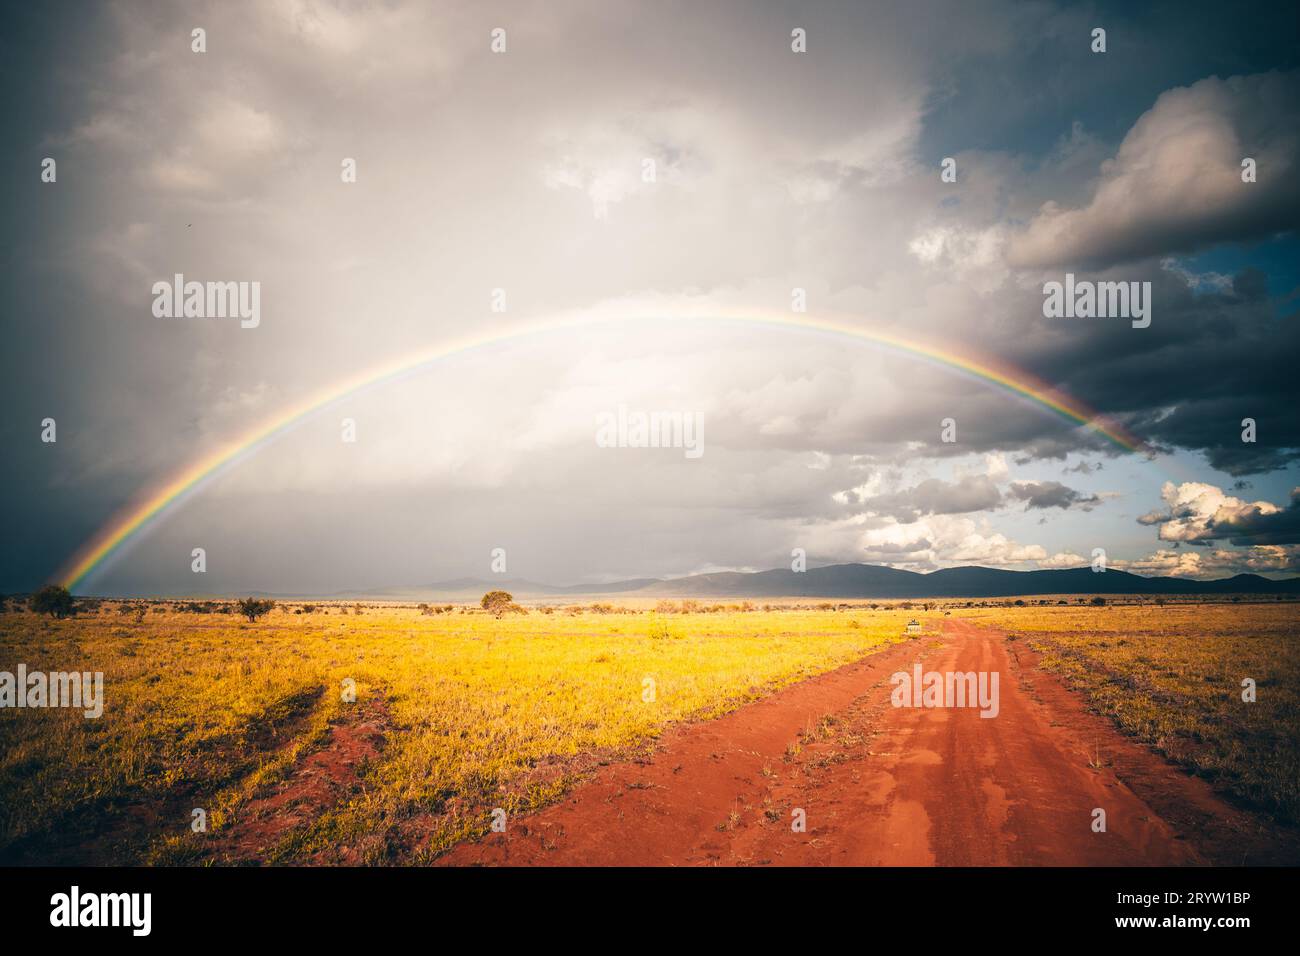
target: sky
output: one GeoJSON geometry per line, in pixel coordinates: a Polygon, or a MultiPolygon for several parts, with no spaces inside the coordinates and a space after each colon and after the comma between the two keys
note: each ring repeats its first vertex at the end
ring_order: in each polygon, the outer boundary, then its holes
{"type": "Polygon", "coordinates": [[[1021,569],[1086,566],[1101,548],[1111,568],[1200,578],[1296,575],[1300,561],[1300,423],[1294,413],[1300,291],[1300,32],[1295,5],[977,3],[46,3],[8,11],[0,32],[5,142],[4,344],[0,352],[1,592],[24,592],[54,579],[121,509],[238,436],[354,376],[463,341],[478,344],[325,407],[241,456],[97,565],[76,590],[96,594],[304,593],[407,587],[495,571],[556,585],[788,566],[799,548],[811,566],[858,561],[923,571],[968,564],[1021,569]],[[1035,378],[1139,440],[1137,452],[972,375],[872,343],[871,335],[920,342],[1035,378]],[[1149,283],[1150,319],[1045,315],[1045,283],[1149,283]],[[258,319],[160,315],[155,282],[257,282],[258,319]],[[698,425],[698,451],[601,440],[599,425],[622,410],[674,413],[698,425]],[[813,321],[828,316],[864,337],[825,334],[813,321]]]}

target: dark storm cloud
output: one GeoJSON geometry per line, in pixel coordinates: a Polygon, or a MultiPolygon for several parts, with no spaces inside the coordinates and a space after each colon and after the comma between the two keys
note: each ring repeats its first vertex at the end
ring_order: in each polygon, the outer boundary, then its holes
{"type": "Polygon", "coordinates": [[[1009,247],[1008,261],[1023,268],[1100,266],[1192,251],[1224,242],[1256,239],[1295,228],[1300,217],[1300,73],[1269,73],[1250,76],[1209,77],[1188,87],[1166,91],[1129,131],[1114,158],[1103,165],[1100,183],[1088,206],[1071,210],[1049,203],[1009,247]],[[1255,164],[1253,181],[1243,182],[1243,161],[1255,164]]]}
{"type": "Polygon", "coordinates": [[[1258,508],[1233,516],[1230,520],[1210,522],[1207,532],[1209,537],[1226,539],[1239,546],[1300,544],[1300,487],[1293,490],[1289,506],[1279,511],[1265,513],[1258,508]]]}
{"type": "MultiPolygon", "coordinates": [[[[1300,417],[1293,413],[1296,391],[1294,357],[1300,353],[1300,321],[1280,314],[1267,295],[1264,275],[1256,269],[1242,270],[1223,291],[1195,292],[1182,275],[1151,263],[1121,273],[1127,279],[1152,281],[1153,319],[1150,328],[1134,329],[1121,319],[1059,319],[1052,330],[1032,329],[1017,342],[1007,339],[1005,347],[1045,380],[1059,382],[1068,393],[1120,421],[1142,439],[1154,445],[1203,451],[1214,467],[1239,477],[1280,468],[1300,456],[1300,417]],[[1255,419],[1257,441],[1244,443],[1242,420],[1255,419]]],[[[1056,458],[1070,449],[1059,443],[1038,443],[1035,455],[1056,458]]],[[[1113,279],[1114,271],[1098,275],[1113,279]]]]}
{"type": "Polygon", "coordinates": [[[1011,498],[1026,502],[1026,509],[1037,509],[1056,508],[1065,509],[1076,507],[1087,512],[1100,503],[1101,498],[1094,494],[1086,494],[1055,481],[1030,482],[1029,481],[1012,482],[1007,493],[1011,498]]]}
{"type": "MultiPolygon", "coordinates": [[[[1300,224],[1300,91],[1300,73],[1289,71],[1210,79],[1165,94],[1134,125],[1114,155],[1103,164],[1101,183],[1090,203],[1075,209],[1048,208],[1008,244],[1007,262],[1023,268],[1053,265],[1054,271],[1025,273],[1027,288],[1007,294],[1004,309],[1027,320],[1013,326],[997,318],[982,323],[981,339],[1068,393],[1125,424],[1156,449],[1186,448],[1203,452],[1213,466],[1236,476],[1278,469],[1295,460],[1300,442],[1300,418],[1291,413],[1295,392],[1292,357],[1300,353],[1300,323],[1284,301],[1269,301],[1269,284],[1291,289],[1300,277],[1294,267],[1269,274],[1251,266],[1240,270],[1225,287],[1217,276],[1209,283],[1175,263],[1156,261],[1158,255],[1293,232],[1300,224]],[[1122,319],[1042,319],[1039,280],[1060,279],[1067,270],[1081,279],[1152,283],[1152,327],[1134,330],[1122,319]],[[1246,155],[1272,170],[1267,182],[1241,183],[1240,159],[1246,155]],[[1243,418],[1256,420],[1260,437],[1254,444],[1240,440],[1243,418]],[[1099,272],[1089,267],[1105,261],[1125,263],[1099,272]]],[[[1060,457],[1079,448],[1074,435],[1021,433],[1026,459],[1060,457]]],[[[1296,260],[1300,240],[1278,239],[1296,260]]]]}

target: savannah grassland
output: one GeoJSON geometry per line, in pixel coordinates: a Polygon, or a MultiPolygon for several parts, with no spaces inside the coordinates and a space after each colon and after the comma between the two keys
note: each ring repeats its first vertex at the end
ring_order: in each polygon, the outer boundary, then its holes
{"type": "Polygon", "coordinates": [[[1300,608],[1296,604],[1267,602],[1120,606],[1116,607],[978,608],[960,612],[971,620],[1004,628],[1012,638],[1022,639],[1042,655],[1039,665],[1063,677],[1068,685],[1086,695],[1093,709],[1111,718],[1121,730],[1152,746],[1167,758],[1211,780],[1217,788],[1291,825],[1300,822],[1300,608]],[[1256,682],[1256,702],[1244,703],[1242,681],[1248,677],[1256,682]]]}
{"type": "Polygon", "coordinates": [[[282,604],[253,625],[230,613],[190,613],[183,604],[107,602],[62,621],[11,608],[0,616],[0,669],[104,671],[104,716],[87,721],[78,710],[0,710],[0,862],[215,864],[211,841],[238,828],[245,809],[328,740],[330,726],[362,712],[382,720],[386,745],[360,768],[352,794],[260,847],[261,863],[332,862],[335,848],[352,847],[356,863],[424,863],[461,840],[487,832],[494,807],[515,815],[553,801],[600,762],[644,756],[670,724],[713,718],[776,689],[864,656],[900,640],[914,615],[936,629],[948,613],[1002,629],[1042,653],[1042,666],[1060,673],[1118,726],[1286,822],[1295,822],[1300,804],[1300,659],[1294,603],[1077,606],[943,603],[928,608],[830,604],[626,607],[583,605],[493,616],[476,608],[282,604]],[[1258,703],[1241,703],[1241,678],[1257,680],[1258,703]],[[207,810],[208,833],[191,833],[191,809],[207,810]],[[343,702],[344,681],[355,681],[356,703],[343,702]]]}
{"type": "Polygon", "coordinates": [[[427,613],[408,606],[281,605],[253,625],[233,614],[194,614],[169,605],[107,603],[66,620],[45,619],[25,610],[0,615],[0,669],[103,671],[105,707],[98,720],[69,709],[0,710],[0,861],[209,863],[190,825],[192,808],[206,809],[209,838],[239,820],[241,805],[279,780],[354,707],[384,714],[386,747],[363,769],[353,798],[265,848],[265,862],[311,861],[332,846],[364,846],[361,862],[423,862],[464,838],[487,831],[496,806],[514,815],[557,798],[596,759],[628,758],[644,752],[675,721],[712,718],[782,686],[844,664],[903,637],[907,610],[855,613],[811,609],[770,612],[719,609],[709,613],[629,612],[603,605],[492,616],[474,607],[427,613]],[[355,682],[356,703],[343,702],[344,681],[355,682]]]}

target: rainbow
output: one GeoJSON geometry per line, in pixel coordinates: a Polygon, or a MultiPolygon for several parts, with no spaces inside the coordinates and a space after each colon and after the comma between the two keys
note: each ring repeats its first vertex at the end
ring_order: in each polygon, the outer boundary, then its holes
{"type": "MultiPolygon", "coordinates": [[[[356,374],[305,397],[194,460],[129,501],[70,557],[55,578],[72,591],[85,583],[90,575],[207,483],[249,457],[305,419],[345,399],[419,373],[437,361],[489,345],[512,342],[541,334],[618,321],[645,321],[644,313],[608,314],[577,314],[552,318],[504,331],[499,330],[445,343],[356,374]]],[[[1039,406],[1072,425],[1094,431],[1125,452],[1146,452],[1145,446],[1122,427],[1024,371],[966,351],[962,355],[923,340],[859,327],[851,318],[792,313],[729,312],[713,310],[707,315],[656,315],[656,321],[730,321],[819,332],[871,344],[982,381],[1039,406]]]]}

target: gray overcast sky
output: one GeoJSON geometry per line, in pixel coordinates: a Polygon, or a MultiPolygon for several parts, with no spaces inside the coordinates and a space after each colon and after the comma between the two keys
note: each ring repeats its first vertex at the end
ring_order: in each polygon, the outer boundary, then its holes
{"type": "Polygon", "coordinates": [[[796,546],[814,563],[869,560],[919,570],[968,563],[1018,568],[1074,566],[1103,546],[1117,567],[1194,576],[1297,572],[1297,328],[1300,96],[1295,5],[1255,6],[1249,16],[1212,4],[1128,5],[659,3],[270,3],[41,4],[10,14],[0,31],[7,163],[0,430],[5,457],[0,591],[38,586],[139,491],[330,384],[454,340],[516,331],[568,311],[644,318],[488,345],[338,404],[241,460],[154,524],[83,585],[91,593],[302,592],[408,585],[488,572],[492,548],[505,548],[511,575],[562,584],[785,565],[796,546]],[[1159,453],[1135,456],[980,381],[888,351],[811,332],[713,319],[722,313],[788,313],[793,287],[807,290],[809,315],[836,313],[858,328],[996,356],[1125,424],[1159,453]],[[1044,317],[1042,284],[1066,276],[1152,283],[1152,323],[1044,317]],[[156,318],[152,285],[174,276],[261,283],[261,320],[156,318]],[[597,447],[596,418],[619,407],[699,415],[705,450],[597,447]],[[201,585],[190,569],[192,547],[209,554],[201,585]],[[956,419],[958,441],[940,442],[940,420],[956,419]],[[1257,181],[1241,182],[1241,158],[1256,159],[1257,181]],[[956,159],[957,182],[940,182],[943,158],[956,159]],[[1244,417],[1257,420],[1258,441],[1240,441],[1244,417]],[[44,418],[57,420],[57,443],[41,442],[44,418]],[[43,158],[57,160],[57,181],[41,182],[43,158]],[[1106,52],[1090,51],[1095,26],[1106,28],[1106,52]],[[343,417],[357,421],[357,441],[342,442],[343,417]],[[356,159],[356,183],[341,181],[343,159],[356,159]],[[807,52],[791,50],[793,29],[806,30],[807,52]],[[507,31],[504,53],[489,48],[496,27],[507,31]],[[192,29],[205,30],[206,52],[192,51],[192,29]],[[495,288],[506,290],[506,312],[490,309],[495,288]]]}

